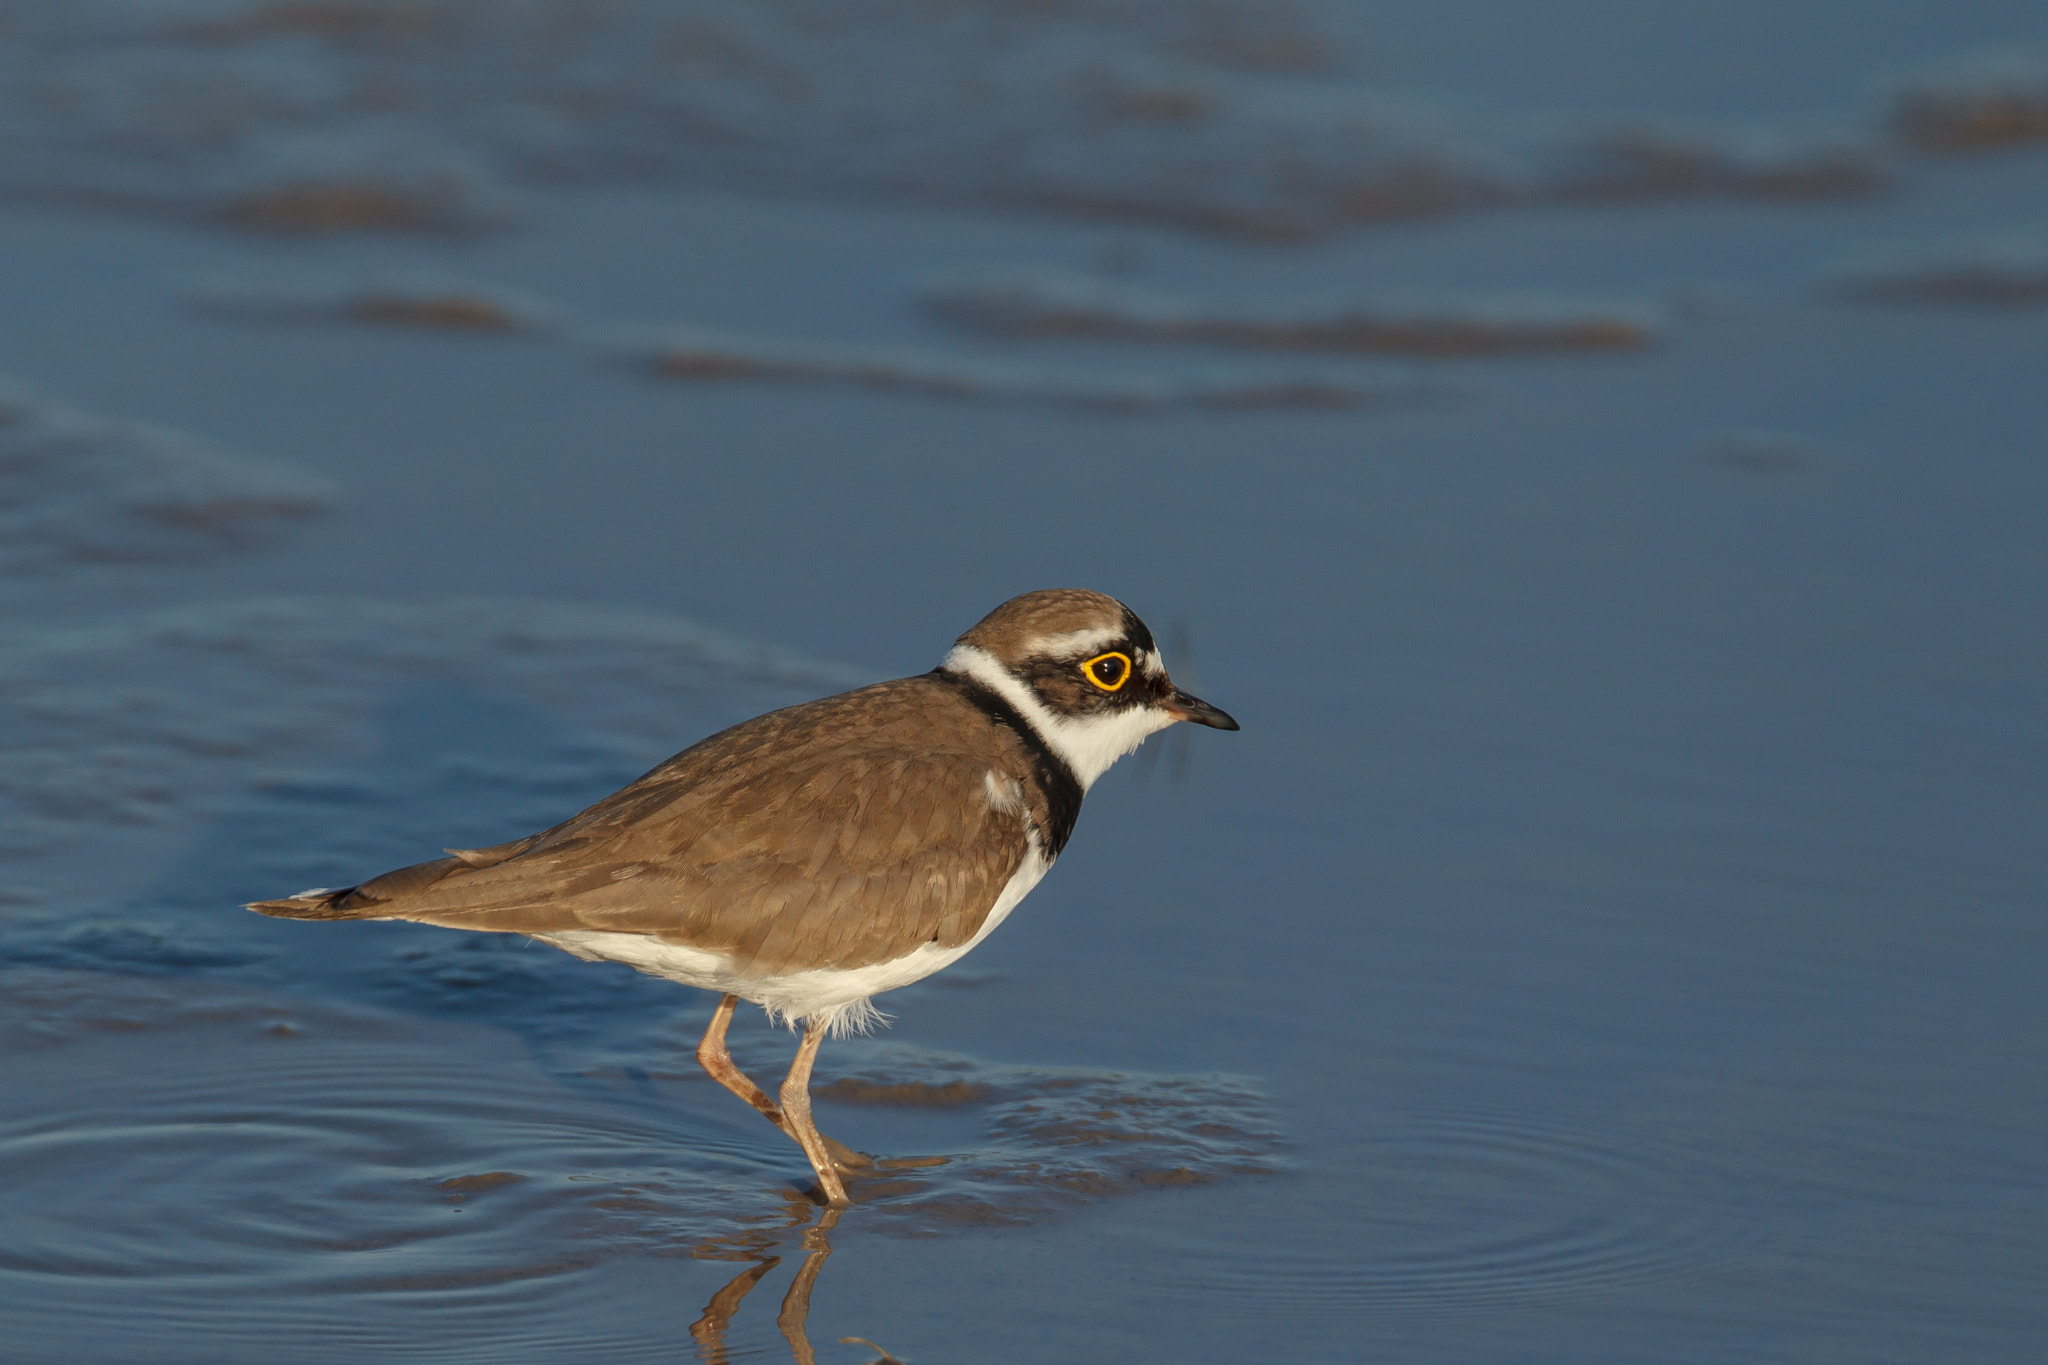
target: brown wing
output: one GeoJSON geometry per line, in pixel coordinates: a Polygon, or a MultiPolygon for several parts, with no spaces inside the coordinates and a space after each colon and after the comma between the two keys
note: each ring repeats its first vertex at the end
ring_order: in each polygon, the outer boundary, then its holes
{"type": "Polygon", "coordinates": [[[733,956],[743,969],[767,973],[822,967],[852,968],[893,959],[928,941],[951,947],[970,940],[1027,850],[1026,822],[1020,811],[992,808],[984,784],[991,767],[1011,778],[1028,770],[1022,749],[944,683],[912,677],[768,714],[705,740],[561,825],[529,838],[387,873],[316,909],[301,902],[269,902],[258,909],[317,918],[400,918],[459,928],[534,933],[584,929],[644,934],[733,956]]]}

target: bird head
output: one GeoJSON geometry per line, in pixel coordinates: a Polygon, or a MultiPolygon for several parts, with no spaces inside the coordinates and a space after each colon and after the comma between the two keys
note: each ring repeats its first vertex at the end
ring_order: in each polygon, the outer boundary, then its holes
{"type": "Polygon", "coordinates": [[[1112,597],[1088,590],[1056,589],[1028,593],[1003,603],[959,638],[940,668],[976,680],[1007,700],[1066,762],[1085,789],[1119,758],[1135,749],[1147,736],[1180,721],[1233,731],[1240,727],[1227,713],[1178,688],[1171,679],[1150,630],[1128,607],[1112,597]]]}

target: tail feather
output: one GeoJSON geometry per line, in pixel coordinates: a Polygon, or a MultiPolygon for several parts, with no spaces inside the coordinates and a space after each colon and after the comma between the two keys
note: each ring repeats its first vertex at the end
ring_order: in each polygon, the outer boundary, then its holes
{"type": "Polygon", "coordinates": [[[358,888],[350,887],[335,890],[321,889],[299,893],[291,897],[247,904],[246,908],[269,916],[308,920],[331,920],[361,918],[361,908],[345,908],[345,904],[358,888]]]}
{"type": "Polygon", "coordinates": [[[435,883],[453,872],[468,870],[471,865],[458,857],[446,857],[394,870],[352,888],[310,890],[284,899],[250,903],[246,908],[270,916],[307,920],[330,920],[404,918],[402,912],[394,915],[392,903],[435,883]]]}

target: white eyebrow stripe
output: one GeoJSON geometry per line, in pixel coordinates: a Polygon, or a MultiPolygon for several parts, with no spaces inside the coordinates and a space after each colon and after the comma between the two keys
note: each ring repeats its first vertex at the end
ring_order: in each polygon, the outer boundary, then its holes
{"type": "Polygon", "coordinates": [[[1112,628],[1094,628],[1035,637],[1023,644],[1022,653],[1034,656],[1088,655],[1098,652],[1122,639],[1122,631],[1112,628]]]}

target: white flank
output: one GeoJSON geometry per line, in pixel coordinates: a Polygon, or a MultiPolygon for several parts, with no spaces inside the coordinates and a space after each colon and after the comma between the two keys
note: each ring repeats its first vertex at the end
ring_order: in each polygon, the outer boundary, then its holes
{"type": "Polygon", "coordinates": [[[1008,701],[1073,772],[1084,792],[1120,758],[1134,750],[1150,735],[1174,723],[1177,718],[1156,707],[1128,708],[1089,718],[1063,718],[1052,712],[1027,685],[1012,675],[994,656],[976,646],[956,646],[941,665],[943,669],[973,678],[1008,701]]]}
{"type": "Polygon", "coordinates": [[[952,964],[983,941],[1040,881],[1049,867],[1034,832],[1026,857],[1006,884],[972,940],[950,948],[928,942],[895,960],[852,969],[820,968],[773,976],[744,973],[725,955],[661,941],[649,935],[601,931],[565,931],[531,936],[588,961],[608,960],[693,987],[735,995],[762,1005],[774,1022],[794,1025],[798,1020],[823,1027],[834,1036],[867,1031],[885,1019],[870,1003],[871,996],[916,982],[952,964]]]}
{"type": "Polygon", "coordinates": [[[1021,784],[1013,778],[1006,777],[991,769],[985,772],[983,783],[984,796],[990,810],[995,813],[1024,816],[1028,813],[1021,784]]]}

